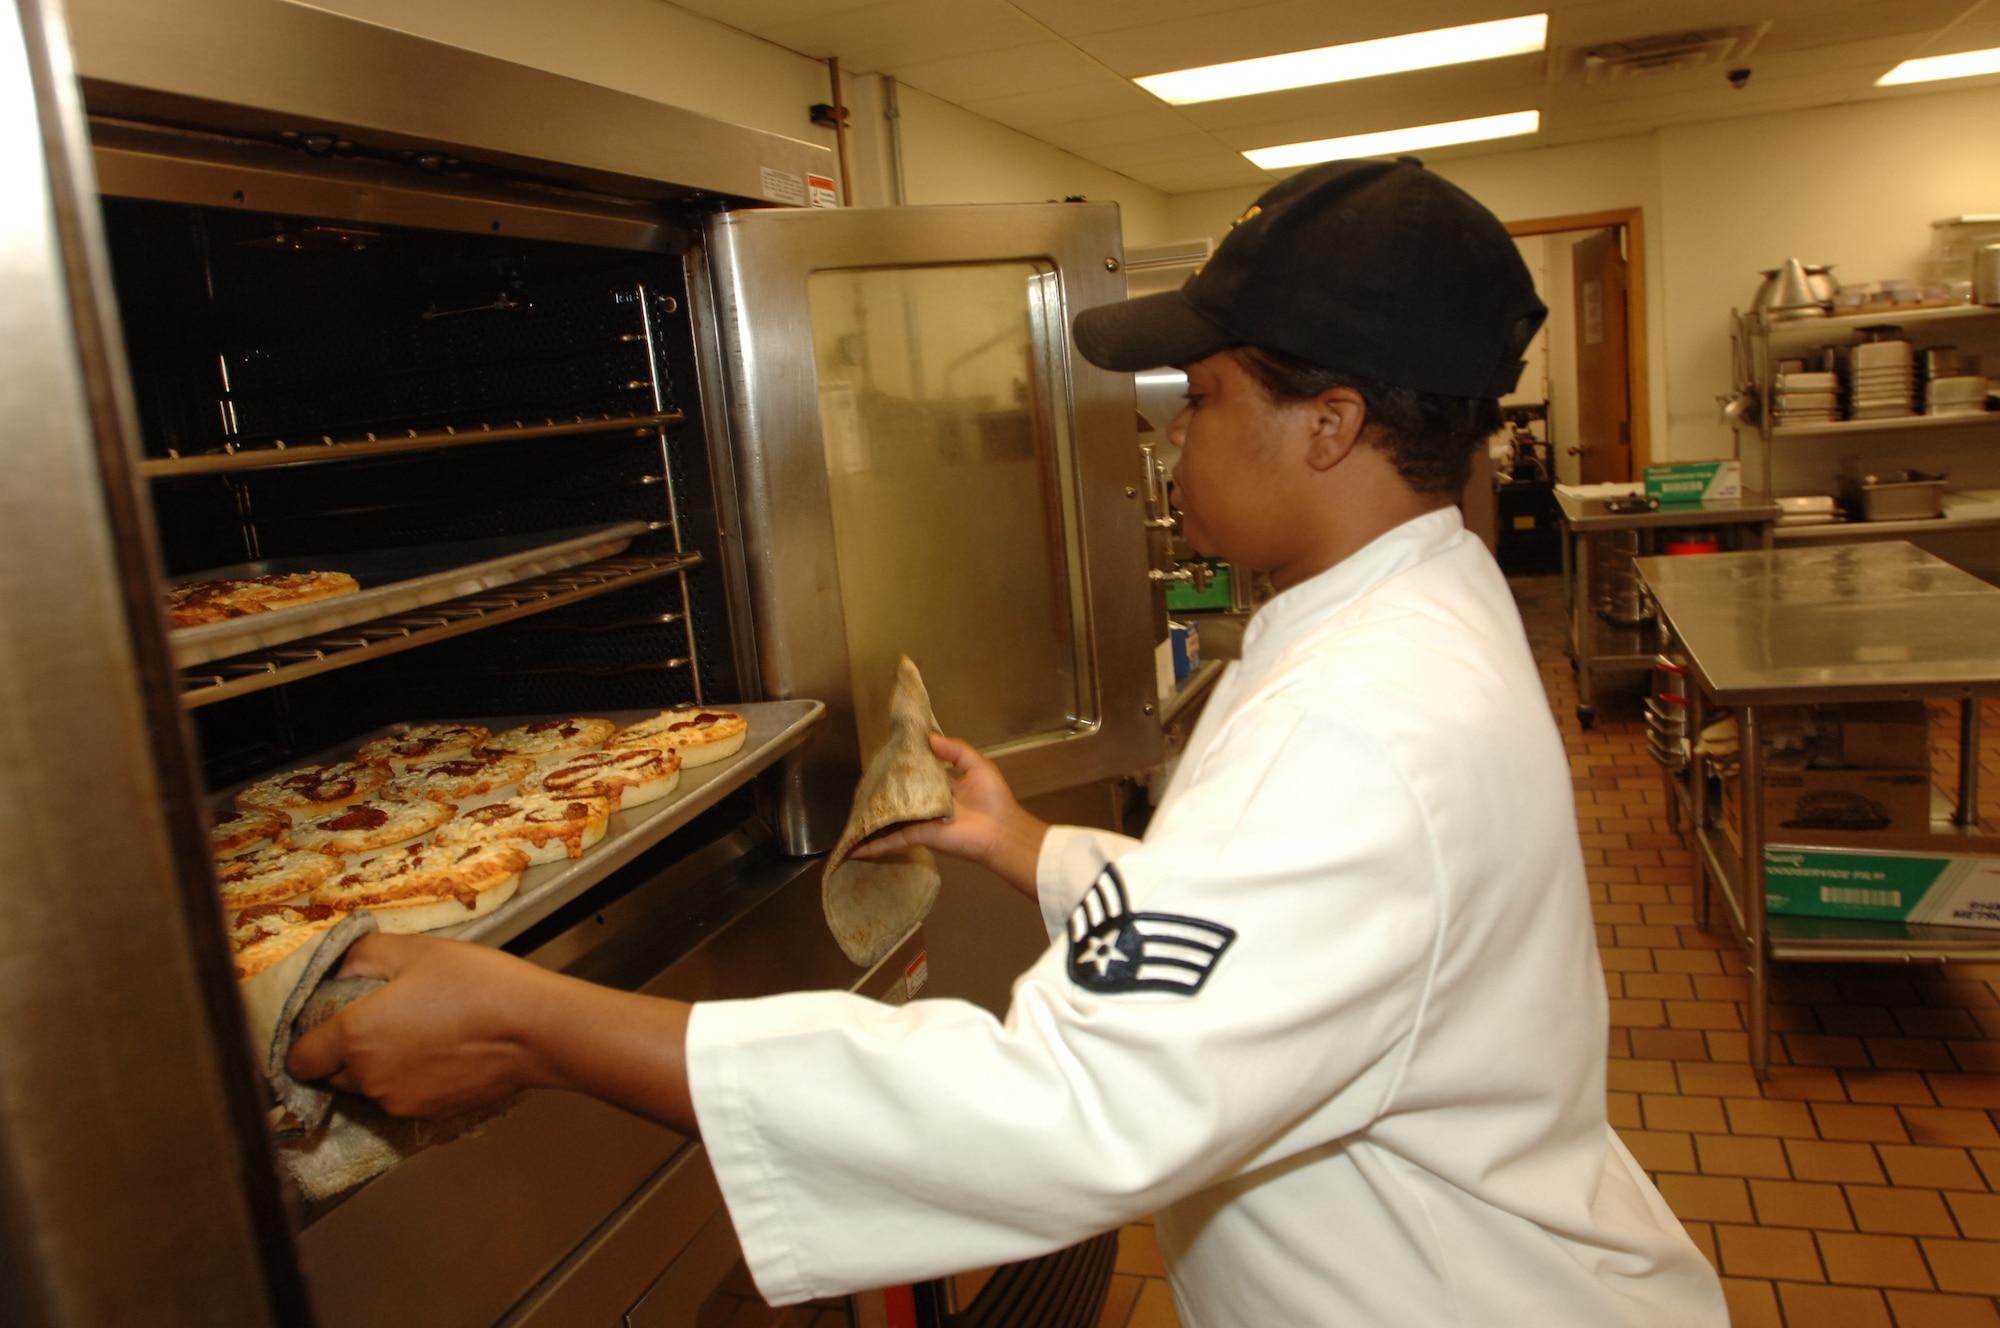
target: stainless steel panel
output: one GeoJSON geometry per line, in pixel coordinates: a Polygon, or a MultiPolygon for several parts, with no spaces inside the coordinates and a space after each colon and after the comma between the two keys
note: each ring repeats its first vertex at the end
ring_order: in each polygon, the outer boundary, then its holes
{"type": "Polygon", "coordinates": [[[323,1328],[484,1328],[502,1317],[652,1174],[692,1143],[668,1129],[578,1095],[537,1091],[472,1137],[423,1152],[399,1165],[309,1227],[299,1238],[323,1328]]]}
{"type": "Polygon", "coordinates": [[[685,246],[689,229],[649,200],[606,199],[500,181],[464,181],[427,177],[414,182],[407,167],[309,158],[281,146],[164,129],[99,117],[90,125],[100,190],[107,195],[221,208],[240,208],[369,224],[394,224],[479,233],[493,233],[644,251],[677,251],[685,246]]]}
{"type": "Polygon", "coordinates": [[[1887,687],[1904,696],[1962,696],[2000,686],[2000,590],[1906,542],[1872,543],[1634,560],[1714,702],[1724,705],[1788,702],[1806,694],[1821,702],[1882,698],[1887,687]]]}
{"type": "MultiPolygon", "coordinates": [[[[481,1131],[407,1160],[319,1218],[300,1237],[321,1322],[327,1328],[482,1328],[495,1323],[551,1328],[616,1323],[721,1202],[699,1147],[666,1129],[581,1096],[538,1091],[481,1131]]],[[[906,972],[925,945],[920,930],[873,970],[859,974],[834,945],[821,917],[817,863],[765,856],[726,873],[726,893],[696,905],[701,883],[672,870],[638,887],[613,907],[660,905],[658,955],[681,956],[640,989],[680,999],[725,999],[782,990],[843,988],[895,1002],[908,998],[906,972]]],[[[613,969],[591,945],[645,928],[626,916],[613,928],[586,921],[580,938],[559,937],[527,957],[597,977],[613,969]]]]}
{"type": "Polygon", "coordinates": [[[375,148],[452,156],[516,169],[534,178],[616,194],[661,198],[701,191],[752,199],[773,197],[766,171],[797,181],[802,201],[805,173],[833,174],[834,154],[826,147],[717,121],[693,112],[282,0],[80,0],[73,7],[77,61],[93,114],[219,129],[259,137],[327,130],[375,148]]]}
{"type": "MultiPolygon", "coordinates": [[[[1047,506],[1060,517],[1069,601],[1049,610],[1076,614],[1075,711],[1060,732],[1024,733],[991,752],[1017,790],[1027,795],[1143,768],[1157,759],[1159,739],[1139,484],[1142,480],[1129,376],[1102,372],[1070,355],[1067,326],[1076,310],[1121,297],[1115,208],[1096,204],[965,208],[910,208],[807,214],[736,212],[710,218],[707,261],[724,354],[725,388],[762,685],[771,697],[810,695],[827,701],[830,723],[791,770],[781,827],[795,851],[827,848],[842,823],[862,751],[881,720],[868,712],[874,675],[940,601],[975,602],[1011,573],[1020,548],[955,544],[936,536],[908,558],[909,574],[894,588],[847,585],[832,466],[844,464],[823,423],[812,292],[815,274],[1017,265],[1038,275],[1023,284],[1021,316],[1038,365],[1022,377],[1028,409],[1046,408],[1049,429],[1032,442],[1056,487],[1047,506]]],[[[1006,687],[1015,643],[995,624],[959,664],[926,673],[934,701],[947,729],[992,714],[990,691],[1006,687]]],[[[913,343],[900,349],[943,368],[965,351],[913,343]]]]}
{"type": "Polygon", "coordinates": [[[0,380],[8,477],[0,487],[0,834],[14,851],[0,895],[0,1280],[0,1318],[20,1326],[173,1323],[248,1325],[301,1320],[305,1312],[236,1020],[214,907],[208,902],[188,750],[170,692],[153,582],[151,534],[131,476],[137,452],[78,99],[71,78],[60,6],[24,0],[0,17],[0,332],[8,352],[0,380]]]}
{"type": "Polygon", "coordinates": [[[699,1321],[697,1315],[733,1266],[741,1259],[741,1250],[727,1213],[718,1211],[706,1222],[690,1244],[625,1317],[626,1328],[681,1328],[699,1321]]]}

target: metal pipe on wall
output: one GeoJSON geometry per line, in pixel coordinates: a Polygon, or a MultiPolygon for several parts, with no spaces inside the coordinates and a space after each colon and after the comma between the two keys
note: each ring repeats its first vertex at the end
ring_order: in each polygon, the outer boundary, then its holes
{"type": "Polygon", "coordinates": [[[882,75],[884,108],[883,113],[888,129],[888,148],[891,173],[892,205],[903,206],[907,204],[901,130],[901,120],[897,80],[892,75],[882,75]]]}
{"type": "Polygon", "coordinates": [[[841,75],[838,56],[828,57],[827,63],[830,73],[832,106],[830,114],[834,124],[841,188],[840,202],[844,206],[853,206],[847,142],[847,111],[843,100],[841,75]]]}

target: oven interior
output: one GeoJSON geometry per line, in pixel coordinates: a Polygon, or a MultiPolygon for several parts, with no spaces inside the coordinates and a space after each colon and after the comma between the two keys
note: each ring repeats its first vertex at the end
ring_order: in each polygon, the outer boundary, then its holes
{"type": "Polygon", "coordinates": [[[412,649],[242,692],[260,659],[191,667],[184,678],[209,787],[231,785],[387,723],[459,717],[594,712],[734,700],[737,688],[682,256],[107,197],[104,212],[160,545],[172,581],[221,569],[294,570],[419,559],[637,520],[648,525],[625,552],[635,557],[693,550],[701,564],[412,649]],[[325,445],[416,436],[448,444],[383,455],[352,456],[325,445]],[[176,470],[188,457],[269,463],[279,449],[296,463],[176,470]],[[236,683],[225,700],[204,701],[197,675],[236,683]]]}

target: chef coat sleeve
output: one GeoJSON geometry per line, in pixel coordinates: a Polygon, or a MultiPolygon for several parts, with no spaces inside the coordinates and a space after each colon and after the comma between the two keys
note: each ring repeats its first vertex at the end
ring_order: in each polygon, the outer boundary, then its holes
{"type": "Polygon", "coordinates": [[[896,1008],[841,993],[803,993],[695,1006],[688,1033],[689,1082],[702,1132],[759,1291],[779,1304],[1032,1257],[1137,1217],[1204,1187],[1365,1127],[1387,1101],[1421,1009],[1439,923],[1421,807],[1388,755],[1313,709],[1267,702],[1236,717],[1142,842],[1063,834],[1043,852],[1085,919],[1116,884],[1134,921],[1155,917],[1226,940],[1195,987],[1121,989],[1078,958],[1074,923],[1017,983],[1005,1022],[963,1001],[927,999],[896,1008]]]}
{"type": "Polygon", "coordinates": [[[1066,931],[1071,913],[1082,899],[1105,864],[1112,863],[1139,846],[1139,840],[1107,831],[1083,827],[1050,826],[1038,861],[1037,897],[1051,940],[1059,940],[1066,931]]]}

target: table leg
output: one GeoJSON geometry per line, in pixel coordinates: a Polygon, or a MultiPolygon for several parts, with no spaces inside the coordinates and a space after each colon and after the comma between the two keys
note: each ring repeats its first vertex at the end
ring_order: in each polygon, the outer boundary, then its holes
{"type": "Polygon", "coordinates": [[[1975,694],[1961,700],[1960,733],[1961,748],[1957,804],[1953,819],[1960,826],[1972,827],[1978,824],[1978,808],[1981,712],[1981,698],[1975,694]]]}
{"type": "Polygon", "coordinates": [[[1691,674],[1685,682],[1688,698],[1688,739],[1690,751],[1687,773],[1689,790],[1688,803],[1689,830],[1687,840],[1695,852],[1697,870],[1696,891],[1696,923],[1704,933],[1711,928],[1713,902],[1712,885],[1702,841],[1707,821],[1707,775],[1705,759],[1701,751],[1700,738],[1705,722],[1704,697],[1691,674]]]}
{"type": "Polygon", "coordinates": [[[1594,693],[1592,676],[1594,592],[1593,579],[1593,556],[1590,534],[1584,533],[1577,536],[1574,550],[1575,582],[1571,599],[1573,656],[1576,670],[1578,693],[1577,711],[1580,724],[1587,730],[1594,725],[1594,693]]]}
{"type": "Polygon", "coordinates": [[[1749,1054],[1753,1071],[1760,1080],[1769,1076],[1769,1048],[1768,935],[1764,873],[1765,824],[1761,780],[1761,735],[1756,706],[1737,707],[1740,743],[1739,765],[1743,862],[1740,874],[1743,896],[1740,903],[1744,924],[1748,985],[1748,1030],[1749,1054]]]}

